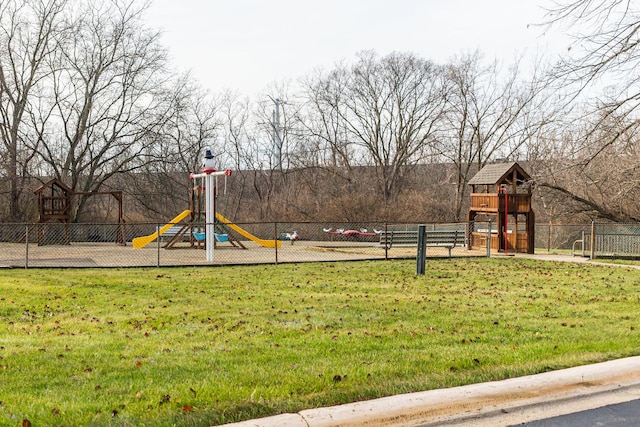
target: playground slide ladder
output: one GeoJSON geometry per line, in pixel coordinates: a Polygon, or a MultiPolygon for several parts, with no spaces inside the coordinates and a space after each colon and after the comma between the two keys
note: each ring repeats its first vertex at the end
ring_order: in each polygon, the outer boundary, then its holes
{"type": "Polygon", "coordinates": [[[149,235],[137,237],[132,240],[132,246],[137,249],[143,248],[156,239],[165,232],[188,216],[192,212],[189,210],[185,210],[174,218],[168,223],[163,226],[157,231],[149,235]]]}

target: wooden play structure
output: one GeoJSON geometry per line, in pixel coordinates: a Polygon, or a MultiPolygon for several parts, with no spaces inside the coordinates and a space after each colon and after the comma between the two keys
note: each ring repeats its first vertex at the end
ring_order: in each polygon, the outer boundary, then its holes
{"type": "Polygon", "coordinates": [[[39,221],[38,234],[38,245],[53,244],[70,244],[70,232],[69,223],[71,219],[71,212],[73,197],[77,195],[84,195],[88,196],[101,195],[109,195],[115,198],[118,203],[118,225],[115,239],[117,244],[124,244],[123,196],[121,191],[110,191],[102,192],[98,191],[88,192],[75,192],[68,186],[58,178],[54,178],[37,188],[34,192],[38,198],[39,221]],[[64,225],[64,233],[47,233],[48,227],[43,224],[56,221],[64,225]]]}
{"type": "Polygon", "coordinates": [[[534,253],[535,235],[535,216],[531,204],[531,178],[517,162],[489,164],[478,172],[468,183],[472,187],[471,196],[471,205],[468,215],[469,226],[468,239],[470,249],[482,249],[487,247],[487,241],[490,237],[490,249],[505,253],[534,253]],[[482,230],[476,226],[480,223],[485,224],[482,230]],[[486,224],[491,224],[490,230],[486,224]]]}

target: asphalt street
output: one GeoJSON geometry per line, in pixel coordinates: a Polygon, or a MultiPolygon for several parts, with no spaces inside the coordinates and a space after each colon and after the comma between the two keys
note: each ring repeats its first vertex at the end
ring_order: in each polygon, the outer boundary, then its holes
{"type": "Polygon", "coordinates": [[[520,424],[516,426],[533,427],[595,427],[599,426],[614,427],[625,427],[640,426],[640,400],[634,400],[629,402],[609,405],[599,408],[583,411],[577,413],[559,416],[520,424]]]}

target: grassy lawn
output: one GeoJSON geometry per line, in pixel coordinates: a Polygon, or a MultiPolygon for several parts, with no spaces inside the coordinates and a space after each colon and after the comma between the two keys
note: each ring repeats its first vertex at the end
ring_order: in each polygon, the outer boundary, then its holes
{"type": "Polygon", "coordinates": [[[426,276],[415,276],[415,261],[392,261],[201,268],[150,269],[0,270],[0,425],[21,425],[26,418],[34,425],[203,426],[395,394],[506,378],[638,354],[640,331],[640,271],[621,267],[545,262],[517,258],[479,259],[428,260],[426,276]]]}

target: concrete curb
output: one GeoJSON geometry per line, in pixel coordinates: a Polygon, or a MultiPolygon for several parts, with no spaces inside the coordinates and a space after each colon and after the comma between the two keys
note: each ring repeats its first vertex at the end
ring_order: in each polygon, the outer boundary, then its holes
{"type": "Polygon", "coordinates": [[[572,405],[575,401],[584,400],[586,405],[618,403],[640,398],[640,356],[504,380],[479,384],[393,396],[367,401],[323,408],[304,410],[296,414],[285,414],[226,425],[237,427],[299,427],[398,426],[475,425],[489,425],[496,427],[507,422],[517,423],[527,416],[522,412],[545,406],[544,411],[536,411],[549,417],[575,412],[585,405],[572,405]],[[613,395],[606,400],[601,397],[606,394],[613,395]],[[505,418],[501,424],[498,418],[505,418]],[[550,411],[552,405],[557,407],[550,411]]]}

